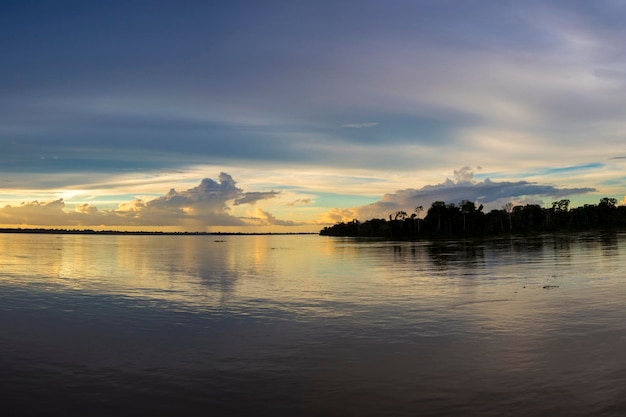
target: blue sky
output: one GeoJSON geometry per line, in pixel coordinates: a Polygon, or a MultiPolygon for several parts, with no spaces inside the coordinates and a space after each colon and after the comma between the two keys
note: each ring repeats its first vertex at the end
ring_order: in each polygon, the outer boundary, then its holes
{"type": "Polygon", "coordinates": [[[417,205],[430,206],[434,198],[453,203],[467,198],[497,209],[507,202],[548,204],[559,198],[571,198],[573,206],[597,202],[603,196],[625,199],[626,112],[626,4],[621,1],[351,1],[240,1],[220,2],[106,1],[3,1],[0,5],[0,48],[3,58],[0,67],[0,225],[202,230],[318,230],[328,223],[355,218],[385,217],[394,210],[411,211],[417,205]]]}

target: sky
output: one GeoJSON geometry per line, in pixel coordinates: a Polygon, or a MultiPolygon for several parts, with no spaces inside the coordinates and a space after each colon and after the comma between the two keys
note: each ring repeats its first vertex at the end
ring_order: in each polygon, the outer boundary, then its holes
{"type": "Polygon", "coordinates": [[[282,1],[1,1],[0,8],[0,226],[124,230],[276,232],[314,232],[337,221],[365,220],[423,206],[422,218],[434,200],[453,204],[467,199],[497,210],[507,203],[551,205],[554,200],[571,199],[570,207],[598,203],[603,196],[626,202],[626,2],[621,0],[587,1],[386,0],[282,1]]]}

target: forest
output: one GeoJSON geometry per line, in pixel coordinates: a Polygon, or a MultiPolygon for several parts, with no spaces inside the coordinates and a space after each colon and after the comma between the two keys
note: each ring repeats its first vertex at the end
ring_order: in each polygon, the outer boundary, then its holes
{"type": "Polygon", "coordinates": [[[542,207],[536,204],[514,206],[511,202],[501,208],[485,212],[483,206],[467,200],[462,201],[457,204],[448,204],[442,201],[433,202],[422,219],[423,206],[417,206],[411,214],[401,210],[391,214],[388,219],[372,219],[362,222],[356,220],[338,223],[319,231],[323,236],[373,237],[403,240],[429,238],[488,236],[511,234],[533,234],[551,232],[572,232],[593,230],[620,229],[626,227],[626,206],[618,206],[615,198],[604,197],[598,204],[586,204],[581,207],[569,208],[570,200],[565,199],[553,202],[551,207],[542,207]]]}

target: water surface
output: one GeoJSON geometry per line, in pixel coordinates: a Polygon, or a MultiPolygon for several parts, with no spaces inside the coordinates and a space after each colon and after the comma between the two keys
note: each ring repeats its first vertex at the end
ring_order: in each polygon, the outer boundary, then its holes
{"type": "Polygon", "coordinates": [[[311,236],[137,236],[0,234],[0,391],[5,399],[0,404],[1,415],[99,416],[164,415],[436,416],[623,415],[626,411],[626,298],[624,236],[618,234],[499,239],[482,242],[386,242],[311,236]]]}

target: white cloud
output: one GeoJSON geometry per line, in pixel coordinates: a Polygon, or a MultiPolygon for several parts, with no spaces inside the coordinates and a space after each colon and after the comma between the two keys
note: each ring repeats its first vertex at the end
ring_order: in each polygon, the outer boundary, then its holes
{"type": "Polygon", "coordinates": [[[401,210],[412,212],[415,207],[423,206],[426,211],[434,201],[440,201],[448,203],[458,203],[463,200],[468,200],[484,205],[487,210],[500,207],[505,203],[513,200],[518,201],[529,201],[538,202],[537,197],[549,197],[553,199],[563,198],[567,196],[592,192],[597,190],[585,187],[577,188],[562,188],[525,181],[506,181],[498,182],[488,179],[478,182],[472,180],[474,172],[467,166],[454,172],[455,181],[448,179],[442,183],[434,185],[427,185],[418,189],[410,188],[386,194],[378,201],[371,204],[349,209],[333,209],[322,216],[323,221],[345,221],[353,219],[365,220],[373,218],[387,218],[389,214],[401,210]]]}
{"type": "MultiPolygon", "coordinates": [[[[7,205],[0,209],[0,224],[9,225],[19,225],[65,227],[69,226],[76,227],[102,226],[119,227],[148,227],[171,226],[187,229],[202,230],[207,227],[224,226],[247,226],[248,222],[244,219],[231,214],[231,205],[253,204],[257,201],[275,197],[278,193],[274,191],[264,192],[245,192],[236,186],[234,179],[228,174],[221,172],[217,182],[209,178],[203,179],[198,186],[182,191],[171,190],[164,195],[154,198],[137,198],[129,202],[122,203],[115,209],[101,210],[92,205],[84,203],[77,205],[74,211],[66,211],[63,198],[43,203],[35,201],[18,205],[7,205]]],[[[297,224],[277,219],[269,213],[260,210],[261,224],[289,226],[297,224]]],[[[254,220],[253,224],[260,223],[254,220]]]]}
{"type": "Polygon", "coordinates": [[[454,175],[454,176],[457,183],[465,182],[469,182],[473,179],[474,173],[472,169],[468,166],[466,166],[458,170],[453,171],[454,175]]]}

